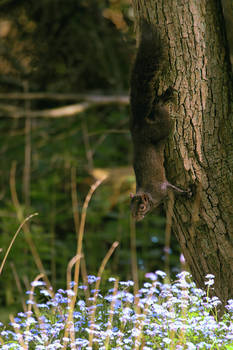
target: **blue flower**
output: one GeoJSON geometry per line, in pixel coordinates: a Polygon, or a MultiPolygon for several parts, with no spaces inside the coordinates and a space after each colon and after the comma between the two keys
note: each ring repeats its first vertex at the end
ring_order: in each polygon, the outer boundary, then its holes
{"type": "Polygon", "coordinates": [[[207,280],[209,281],[205,281],[205,285],[210,286],[214,284],[214,280],[212,279],[207,280]]]}
{"type": "Polygon", "coordinates": [[[155,271],[155,273],[156,275],[161,277],[163,280],[166,276],[166,273],[160,270],[159,270],[155,271]]]}
{"type": "Polygon", "coordinates": [[[86,348],[89,343],[89,341],[85,339],[79,338],[77,338],[75,342],[75,344],[78,346],[82,346],[80,347],[86,348]]]}
{"type": "Polygon", "coordinates": [[[157,280],[157,275],[154,273],[146,273],[145,277],[151,279],[153,281],[157,280]]]}
{"type": "Polygon", "coordinates": [[[125,282],[124,281],[120,281],[119,284],[121,286],[125,287],[129,287],[134,285],[134,282],[130,280],[125,282]]]}
{"type": "MultiPolygon", "coordinates": [[[[0,348],[9,350],[18,349],[23,350],[19,342],[21,337],[29,347],[36,350],[54,349],[62,349],[62,343],[67,342],[67,348],[74,346],[77,350],[81,349],[90,350],[88,338],[91,332],[93,336],[93,344],[100,350],[105,350],[105,341],[109,336],[109,348],[116,350],[131,350],[135,344],[140,347],[142,338],[144,350],[155,348],[162,349],[174,345],[170,333],[174,334],[174,342],[180,342],[179,334],[184,333],[185,343],[176,344],[176,350],[210,349],[214,345],[220,349],[232,343],[233,339],[233,300],[229,300],[226,308],[229,312],[218,322],[211,313],[214,308],[218,307],[220,301],[216,296],[209,297],[207,293],[198,288],[191,282],[189,273],[183,272],[177,275],[178,280],[170,284],[157,281],[158,276],[164,278],[165,274],[160,270],[153,274],[148,274],[151,279],[151,283],[146,282],[139,291],[136,299],[134,294],[128,292],[127,288],[132,287],[132,281],[120,282],[117,293],[112,288],[102,297],[98,291],[97,303],[93,304],[88,302],[97,301],[93,298],[86,302],[81,299],[77,301],[73,314],[73,318],[69,326],[75,331],[75,341],[73,346],[69,337],[64,338],[64,329],[68,319],[67,295],[73,296],[73,290],[64,291],[60,288],[52,299],[49,291],[41,292],[48,297],[48,301],[37,305],[40,313],[32,311],[18,314],[8,330],[3,329],[0,333],[4,343],[0,348]],[[90,316],[95,314],[94,323],[91,327],[90,316]],[[114,317],[111,325],[109,322],[110,316],[114,317]],[[137,307],[134,306],[137,299],[137,307]]],[[[96,277],[91,276],[90,281],[96,281],[96,277]]],[[[208,278],[208,282],[213,280],[212,275],[208,278]]]]}
{"type": "Polygon", "coordinates": [[[107,280],[110,282],[115,282],[117,280],[115,278],[111,277],[107,280]]]}
{"type": "Polygon", "coordinates": [[[88,287],[84,285],[82,285],[78,287],[80,289],[87,290],[88,287]]]}
{"type": "Polygon", "coordinates": [[[73,290],[69,289],[70,290],[66,290],[67,295],[70,296],[74,296],[75,294],[73,290]]]}
{"type": "Polygon", "coordinates": [[[51,297],[51,293],[47,290],[40,290],[40,294],[45,295],[43,296],[51,297]]]}
{"type": "Polygon", "coordinates": [[[45,308],[49,309],[49,307],[46,303],[42,303],[40,304],[36,304],[38,308],[45,308]]]}
{"type": "Polygon", "coordinates": [[[229,312],[233,312],[233,299],[230,299],[230,301],[229,299],[227,303],[229,304],[225,306],[226,308],[229,312]]]}
{"type": "Polygon", "coordinates": [[[96,281],[100,279],[100,277],[97,277],[93,275],[88,275],[88,283],[91,284],[96,282],[96,281]]]}
{"type": "Polygon", "coordinates": [[[44,286],[47,284],[45,282],[41,281],[33,281],[32,283],[31,281],[31,286],[36,287],[40,286],[44,286]]]}

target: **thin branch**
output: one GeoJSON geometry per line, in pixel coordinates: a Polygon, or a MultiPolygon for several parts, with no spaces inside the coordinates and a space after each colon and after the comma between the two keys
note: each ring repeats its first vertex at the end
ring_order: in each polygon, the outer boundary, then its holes
{"type": "MultiPolygon", "coordinates": [[[[92,107],[100,105],[116,104],[127,105],[129,104],[129,96],[106,96],[90,95],[82,96],[86,101],[61,107],[42,110],[28,111],[27,117],[33,118],[38,117],[53,118],[68,117],[73,116],[86,110],[92,107]]],[[[0,116],[4,117],[19,118],[25,118],[25,110],[21,108],[14,106],[6,104],[0,104],[0,116]]]]}
{"type": "Polygon", "coordinates": [[[0,99],[3,100],[11,99],[12,100],[43,100],[41,99],[50,100],[62,100],[60,101],[69,100],[81,100],[93,102],[103,101],[109,101],[114,100],[114,102],[117,98],[118,103],[128,103],[128,97],[126,94],[122,95],[102,95],[90,94],[68,93],[50,93],[44,92],[26,93],[15,92],[11,93],[0,93],[0,99]]]}
{"type": "MultiPolygon", "coordinates": [[[[64,107],[54,108],[46,110],[28,111],[27,116],[31,118],[40,117],[56,118],[68,116],[74,116],[74,115],[82,112],[89,108],[89,107],[94,104],[87,102],[83,102],[83,103],[66,106],[64,107]]],[[[1,116],[9,117],[14,118],[25,118],[25,110],[21,108],[18,108],[14,106],[1,104],[0,107],[1,116]]]]}

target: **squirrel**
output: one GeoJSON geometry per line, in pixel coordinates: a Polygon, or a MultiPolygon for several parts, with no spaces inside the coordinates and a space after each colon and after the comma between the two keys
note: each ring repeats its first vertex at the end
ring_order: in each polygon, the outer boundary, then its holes
{"type": "Polygon", "coordinates": [[[173,128],[173,122],[169,114],[167,103],[173,98],[173,88],[169,87],[162,95],[158,95],[159,85],[159,81],[163,73],[165,58],[160,39],[153,25],[143,19],[140,24],[140,39],[135,61],[132,69],[130,85],[131,89],[130,94],[131,115],[130,118],[130,128],[133,144],[133,164],[136,180],[136,194],[131,196],[131,211],[133,218],[137,221],[142,220],[146,214],[156,207],[167,197],[169,188],[183,194],[189,194],[189,191],[185,191],[173,185],[167,181],[164,166],[164,150],[167,139],[171,133],[173,128]]]}

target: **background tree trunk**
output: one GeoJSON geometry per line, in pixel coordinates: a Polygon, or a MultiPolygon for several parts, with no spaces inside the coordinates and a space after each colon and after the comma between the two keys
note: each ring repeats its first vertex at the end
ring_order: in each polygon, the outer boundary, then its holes
{"type": "Polygon", "coordinates": [[[169,142],[166,152],[166,171],[168,180],[177,185],[186,188],[195,183],[196,192],[191,200],[175,197],[173,224],[173,228],[195,281],[199,286],[204,287],[205,275],[211,273],[215,275],[215,292],[224,303],[228,299],[233,298],[233,224],[232,195],[233,184],[232,175],[233,160],[232,110],[232,98],[231,71],[223,17],[220,1],[214,0],[182,0],[152,1],[134,0],[133,5],[137,24],[140,17],[144,16],[156,25],[167,46],[170,66],[162,84],[164,88],[170,85],[177,89],[177,105],[172,112],[175,116],[175,131],[169,142]]]}

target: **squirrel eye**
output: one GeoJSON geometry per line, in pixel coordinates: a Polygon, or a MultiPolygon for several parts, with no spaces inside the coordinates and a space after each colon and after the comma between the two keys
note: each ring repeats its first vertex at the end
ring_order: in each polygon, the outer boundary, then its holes
{"type": "Polygon", "coordinates": [[[145,204],[140,204],[139,208],[140,206],[140,209],[144,210],[146,208],[145,204]]]}

